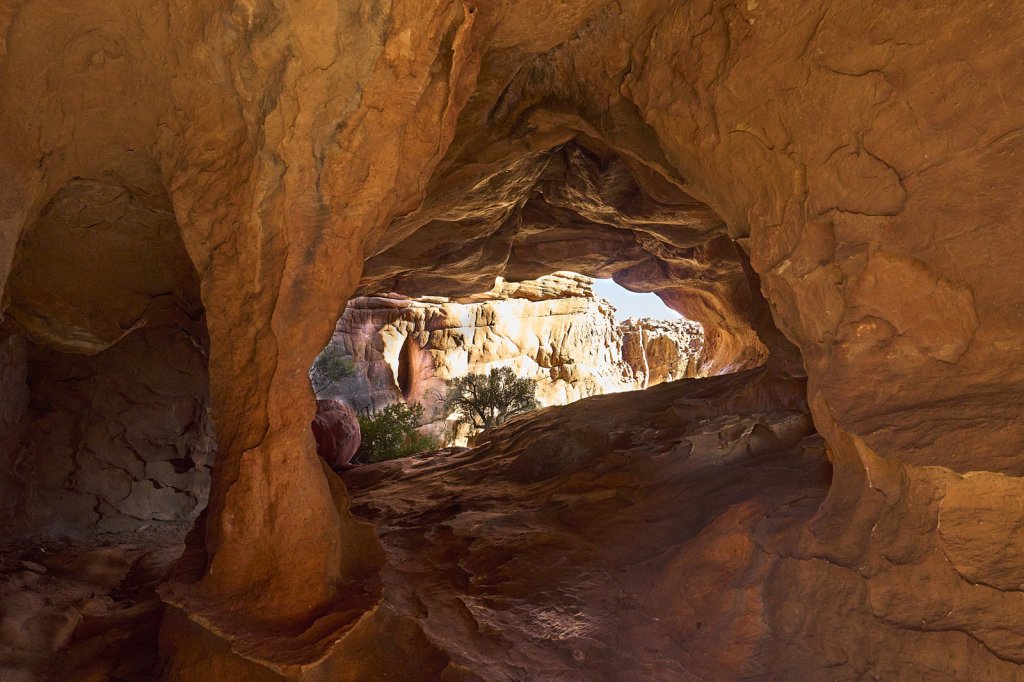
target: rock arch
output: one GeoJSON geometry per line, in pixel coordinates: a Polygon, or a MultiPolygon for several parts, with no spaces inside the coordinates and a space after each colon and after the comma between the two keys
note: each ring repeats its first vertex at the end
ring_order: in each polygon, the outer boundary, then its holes
{"type": "MultiPolygon", "coordinates": [[[[717,350],[755,348],[735,340],[756,332],[777,372],[807,375],[810,408],[836,470],[829,498],[792,543],[792,555],[762,580],[764,613],[792,614],[793,595],[815,598],[842,583],[852,601],[835,606],[859,615],[849,655],[814,639],[830,621],[816,614],[779,623],[801,656],[798,672],[845,664],[856,674],[890,675],[911,654],[920,668],[963,674],[963,664],[937,654],[953,647],[975,669],[997,674],[1021,660],[1019,609],[991,612],[1011,591],[1012,565],[977,558],[1008,555],[1007,532],[1021,516],[1004,494],[1020,482],[1020,288],[1023,243],[1018,238],[1022,89],[1018,49],[1024,28],[1016,8],[936,4],[921,12],[854,2],[581,2],[549,14],[548,3],[478,4],[402,0],[350,10],[319,0],[299,14],[268,3],[157,2],[146,12],[127,2],[84,2],[70,9],[27,0],[0,10],[0,278],[6,287],[21,235],[59,189],[77,177],[166,192],[199,281],[210,339],[211,406],[220,445],[197,567],[165,588],[167,676],[203,676],[211,668],[300,677],[308,667],[354,669],[372,655],[352,642],[409,625],[382,608],[350,630],[325,616],[343,611],[346,581],[372,573],[379,560],[366,528],[350,519],[344,490],[317,462],[308,428],[314,409],[305,372],[351,293],[362,288],[431,289],[544,267],[610,272],[652,288],[720,335],[717,350]],[[941,595],[906,595],[925,578],[942,581],[957,600],[949,610],[941,595]],[[973,538],[962,522],[974,509],[991,521],[991,533],[973,538]],[[567,235],[603,249],[565,249],[567,235]],[[224,640],[251,645],[231,654],[224,640]]],[[[769,655],[749,650],[737,654],[747,665],[769,655]]]]}

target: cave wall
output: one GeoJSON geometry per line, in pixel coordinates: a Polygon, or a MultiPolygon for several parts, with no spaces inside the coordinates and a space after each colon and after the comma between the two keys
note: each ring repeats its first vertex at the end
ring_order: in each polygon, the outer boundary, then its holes
{"type": "MultiPolygon", "coordinates": [[[[775,580],[765,609],[788,615],[804,599],[845,586],[850,600],[785,624],[805,670],[827,670],[838,657],[861,658],[864,676],[892,671],[892,650],[869,656],[896,624],[903,651],[937,651],[929,666],[951,676],[959,670],[942,652],[984,641],[978,660],[1020,662],[1021,624],[1012,583],[1024,422],[1019,417],[1024,376],[1021,211],[1024,13],[1018,6],[931,2],[913,6],[855,2],[598,1],[472,4],[402,0],[353,6],[318,0],[298,12],[271,2],[82,2],[70,7],[24,0],[0,8],[0,280],[5,288],[21,238],[61,189],[78,177],[167,198],[198,278],[209,325],[211,399],[219,446],[200,568],[164,588],[170,608],[164,642],[171,675],[201,677],[214,665],[297,676],[334,653],[373,655],[336,620],[334,645],[320,628],[291,648],[265,639],[276,624],[296,633],[341,610],[345,582],[371,569],[372,541],[348,513],[346,494],[318,463],[309,429],[315,406],[305,373],[356,288],[463,287],[504,272],[512,279],[541,265],[610,274],[642,265],[679,293],[672,305],[698,305],[735,336],[768,321],[743,261],[748,258],[776,325],[803,357],[784,371],[807,371],[811,411],[836,467],[829,497],[791,545],[799,570],[761,574],[749,588],[775,580]],[[948,532],[947,520],[981,515],[988,533],[948,532]],[[738,242],[746,256],[704,247],[719,237],[738,242]],[[842,652],[823,634],[844,627],[842,652]],[[248,646],[236,656],[225,641],[248,646]]],[[[366,638],[395,620],[380,608],[354,631],[366,638]]],[[[736,659],[767,656],[774,633],[757,631],[765,649],[741,648],[736,659]]],[[[758,611],[740,611],[737,622],[757,622],[758,611]]],[[[777,358],[782,337],[763,344],[777,358]]],[[[693,315],[712,334],[717,321],[693,315]]]]}
{"type": "Polygon", "coordinates": [[[2,528],[13,537],[67,535],[131,529],[158,522],[189,522],[207,502],[214,444],[212,422],[209,418],[208,339],[196,274],[185,250],[167,195],[105,179],[72,178],[41,207],[36,219],[21,236],[3,295],[5,356],[14,363],[3,375],[9,391],[5,413],[17,407],[22,417],[5,435],[0,485],[6,491],[2,528]]]}
{"type": "Polygon", "coordinates": [[[23,421],[24,436],[20,446],[5,459],[3,482],[5,507],[1,527],[8,536],[72,535],[98,531],[130,530],[160,522],[193,520],[207,501],[215,440],[208,412],[208,385],[205,350],[194,330],[167,327],[147,329],[132,334],[95,357],[61,352],[28,343],[26,380],[22,390],[27,399],[23,421]]]}
{"type": "Polygon", "coordinates": [[[970,36],[1019,35],[1020,11],[995,12],[937,4],[906,22],[897,8],[868,8],[848,3],[819,7],[808,4],[782,12],[775,4],[729,8],[712,4],[676,7],[662,16],[643,49],[648,68],[628,76],[623,87],[676,167],[729,223],[731,236],[744,240],[781,329],[801,347],[814,392],[821,391],[831,408],[842,429],[860,434],[870,446],[913,464],[945,465],[961,471],[980,467],[1020,473],[1005,444],[1018,439],[1015,424],[999,434],[981,425],[991,413],[971,396],[998,386],[990,363],[1004,364],[1007,339],[1019,336],[1019,318],[1005,313],[1012,299],[1002,283],[1016,278],[1020,241],[1009,237],[998,211],[1013,210],[1018,195],[1000,191],[1004,180],[1018,172],[1015,150],[1022,101],[999,94],[1017,86],[1016,51],[992,43],[958,58],[970,36]],[[679,59],[709,66],[680,79],[668,67],[679,59]],[[692,87],[691,97],[672,98],[670,83],[692,87]],[[968,245],[1006,243],[998,255],[968,245]],[[681,36],[695,36],[683,50],[673,46],[681,36]],[[966,450],[987,453],[973,463],[966,450]],[[986,195],[1001,208],[989,212],[986,195]],[[937,415],[945,402],[949,421],[937,415]],[[872,382],[857,380],[870,370],[872,382]]]}

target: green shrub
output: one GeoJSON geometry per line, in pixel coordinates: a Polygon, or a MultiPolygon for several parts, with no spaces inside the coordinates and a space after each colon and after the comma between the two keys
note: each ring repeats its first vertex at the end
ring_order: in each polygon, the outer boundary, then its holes
{"type": "Polygon", "coordinates": [[[458,412],[458,424],[465,424],[476,430],[496,426],[515,414],[534,409],[538,406],[535,396],[536,384],[532,379],[517,377],[511,367],[492,368],[488,374],[471,374],[446,381],[445,410],[449,413],[458,412]]]}
{"type": "Polygon", "coordinates": [[[423,406],[418,403],[409,404],[397,403],[372,413],[358,416],[362,440],[358,457],[364,462],[377,462],[404,457],[416,453],[438,449],[440,445],[436,438],[418,432],[417,428],[423,415],[423,406]]]}
{"type": "Polygon", "coordinates": [[[310,380],[315,393],[319,395],[333,383],[354,374],[354,364],[351,359],[342,355],[340,350],[336,346],[328,345],[316,358],[309,372],[310,380]]]}

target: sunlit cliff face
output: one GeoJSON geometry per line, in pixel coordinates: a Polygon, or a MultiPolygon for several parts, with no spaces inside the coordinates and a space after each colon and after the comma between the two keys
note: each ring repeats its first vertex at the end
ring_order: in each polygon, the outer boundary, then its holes
{"type": "Polygon", "coordinates": [[[424,3],[225,3],[19,0],[0,7],[0,278],[2,293],[0,440],[5,529],[30,535],[61,523],[87,529],[141,515],[138,495],[192,498],[211,453],[210,496],[186,557],[161,587],[159,674],[169,679],[543,679],[605,679],[909,677],[1012,679],[1024,662],[1018,567],[1021,412],[1024,241],[1020,239],[1023,17],[1014,5],[724,2],[424,3]],[[354,476],[358,510],[380,529],[352,516],[347,488],[318,460],[310,427],[315,407],[306,372],[352,296],[384,291],[459,296],[567,268],[652,293],[705,329],[709,373],[764,366],[762,370],[643,393],[643,401],[610,395],[512,423],[481,448],[446,462],[407,462],[354,476]]]}
{"type": "MultiPolygon", "coordinates": [[[[704,333],[699,323],[685,320],[659,302],[648,310],[673,314],[676,320],[630,319],[597,294],[593,280],[577,273],[563,272],[521,282],[499,281],[488,291],[453,299],[433,296],[412,299],[393,294],[353,298],[349,303],[325,352],[353,363],[351,376],[341,377],[316,391],[319,399],[341,399],[366,416],[394,403],[419,404],[424,410],[421,420],[427,431],[443,440],[448,439],[458,417],[443,406],[448,381],[471,374],[484,374],[503,367],[511,368],[515,376],[532,380],[536,399],[541,406],[566,404],[592,395],[640,389],[668,381],[705,375],[704,365],[716,362],[704,354],[704,333]]],[[[624,311],[637,311],[621,288],[624,311]]],[[[463,435],[455,440],[464,445],[463,435]]]]}

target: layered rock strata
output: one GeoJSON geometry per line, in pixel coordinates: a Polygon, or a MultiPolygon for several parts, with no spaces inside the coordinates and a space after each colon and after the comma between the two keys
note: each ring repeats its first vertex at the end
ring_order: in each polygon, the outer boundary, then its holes
{"type": "Polygon", "coordinates": [[[599,396],[521,416],[489,432],[476,448],[457,454],[430,453],[346,472],[355,512],[377,523],[388,561],[381,573],[385,601],[399,613],[413,614],[431,646],[447,653],[446,666],[423,679],[520,680],[591,682],[596,680],[819,679],[858,675],[857,661],[833,667],[829,661],[831,642],[819,635],[800,641],[810,647],[799,660],[792,655],[791,611],[805,607],[791,567],[799,565],[798,535],[826,496],[830,475],[824,444],[811,425],[800,382],[782,382],[754,373],[663,384],[640,393],[599,396]]]}
{"type": "Polygon", "coordinates": [[[592,279],[572,273],[558,273],[518,283],[501,282],[483,294],[451,300],[441,298],[363,297],[352,300],[339,321],[331,344],[337,353],[353,358],[354,375],[334,383],[323,392],[344,400],[361,412],[375,411],[395,402],[418,402],[424,405],[427,420],[436,425],[444,425],[443,398],[446,380],[472,373],[486,374],[492,367],[511,367],[517,375],[535,380],[537,401],[543,406],[566,404],[587,396],[642,388],[678,378],[699,376],[703,345],[701,325],[688,321],[631,320],[617,324],[611,304],[593,295],[592,279]]]}
{"type": "MultiPolygon", "coordinates": [[[[415,623],[370,605],[379,553],[349,512],[347,494],[318,459],[310,426],[316,407],[306,372],[354,292],[469,294],[501,275],[515,281],[566,268],[657,294],[706,330],[705,367],[710,374],[765,364],[777,377],[806,377],[811,414],[835,468],[827,499],[802,526],[795,560],[763,576],[729,564],[730,548],[701,533],[690,555],[719,557],[721,569],[706,585],[745,585],[729,632],[700,640],[709,660],[743,657],[724,646],[770,619],[792,646],[754,651],[746,659],[829,678],[837,666],[863,677],[1014,677],[1024,659],[1018,570],[1024,385],[1024,245],[1018,224],[1024,197],[1024,70],[1019,69],[1024,17],[1016,4],[672,0],[485,3],[415,0],[352,4],[312,0],[300,9],[273,2],[9,0],[0,7],[0,276],[3,311],[49,350],[90,354],[125,342],[161,315],[162,303],[176,298],[205,309],[209,338],[209,396],[218,447],[209,504],[188,564],[163,589],[162,669],[171,678],[339,676],[410,678],[374,646],[382,632],[404,632],[415,650],[415,623]],[[800,600],[777,600],[774,579],[803,586],[800,600]],[[326,652],[351,661],[328,670],[326,652]],[[354,623],[360,637],[345,639],[343,623],[354,623]]],[[[683,609],[678,619],[649,622],[653,632],[686,638],[694,624],[683,609]]],[[[3,340],[3,384],[19,383],[23,356],[3,340]]],[[[25,404],[18,391],[1,401],[4,428],[25,404]]],[[[418,660],[425,675],[449,665],[434,654],[418,660]]]]}

